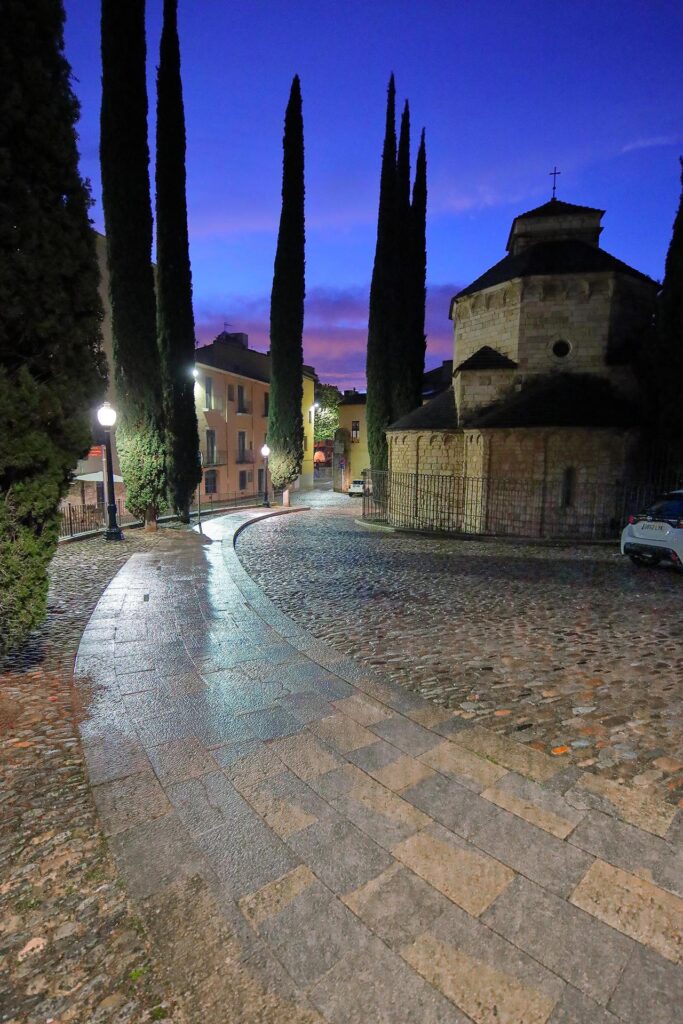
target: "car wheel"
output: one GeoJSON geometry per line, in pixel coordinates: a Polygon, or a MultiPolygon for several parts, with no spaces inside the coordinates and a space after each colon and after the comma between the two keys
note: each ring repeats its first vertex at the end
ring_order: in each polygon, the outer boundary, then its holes
{"type": "Polygon", "coordinates": [[[630,559],[635,565],[643,567],[655,567],[661,559],[655,555],[643,554],[630,554],[630,559]]]}

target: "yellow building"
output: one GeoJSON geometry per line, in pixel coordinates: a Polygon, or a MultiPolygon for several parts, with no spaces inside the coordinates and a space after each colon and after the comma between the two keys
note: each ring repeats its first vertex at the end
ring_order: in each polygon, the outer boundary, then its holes
{"type": "MultiPolygon", "coordinates": [[[[223,331],[212,343],[196,350],[196,379],[195,394],[201,452],[204,470],[201,492],[202,501],[219,502],[261,495],[265,488],[265,461],[261,455],[261,449],[267,439],[270,381],[270,356],[248,348],[247,334],[223,331]]],[[[304,457],[301,475],[292,488],[313,486],[313,451],[315,370],[305,365],[303,375],[303,391],[302,412],[304,428],[304,457]]]]}
{"type": "Polygon", "coordinates": [[[345,391],[338,407],[339,417],[339,428],[336,433],[333,460],[333,490],[346,492],[352,480],[362,478],[362,472],[370,467],[366,420],[366,394],[351,390],[345,391]]]}

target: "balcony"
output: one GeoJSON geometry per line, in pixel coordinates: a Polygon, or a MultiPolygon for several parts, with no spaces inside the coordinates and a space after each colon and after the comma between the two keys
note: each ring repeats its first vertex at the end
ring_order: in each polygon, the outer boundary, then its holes
{"type": "Polygon", "coordinates": [[[255,461],[255,453],[251,450],[238,450],[236,457],[236,463],[240,465],[245,464],[253,464],[255,461]]]}
{"type": "Polygon", "coordinates": [[[250,414],[252,410],[251,403],[244,401],[237,404],[236,411],[237,414],[250,414]]]}
{"type": "Polygon", "coordinates": [[[203,468],[227,465],[227,452],[212,448],[201,450],[203,468]]]}

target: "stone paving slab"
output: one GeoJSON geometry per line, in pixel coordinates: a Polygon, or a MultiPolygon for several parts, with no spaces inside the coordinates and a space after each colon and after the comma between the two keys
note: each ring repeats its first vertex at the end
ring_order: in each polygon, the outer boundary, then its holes
{"type": "MultiPolygon", "coordinates": [[[[126,883],[137,899],[184,899],[194,884],[213,925],[225,928],[232,959],[244,965],[255,1005],[265,991],[290,1007],[282,1020],[429,1022],[492,1024],[633,1024],[632,1006],[642,999],[626,976],[630,967],[650,989],[661,1021],[680,980],[680,900],[675,894],[676,848],[670,837],[676,821],[638,790],[596,791],[582,774],[566,774],[562,761],[427,703],[390,680],[308,637],[252,585],[234,554],[235,529],[262,517],[260,513],[241,513],[206,525],[213,544],[129,561],[104,596],[76,666],[92,687],[92,717],[83,723],[82,738],[103,823],[126,883]],[[94,654],[92,632],[123,653],[94,654]],[[175,619],[176,639],[156,626],[170,613],[175,619]],[[612,813],[593,809],[592,799],[607,801],[612,813]]],[[[209,976],[196,980],[196,996],[216,1008],[209,976]]]]}

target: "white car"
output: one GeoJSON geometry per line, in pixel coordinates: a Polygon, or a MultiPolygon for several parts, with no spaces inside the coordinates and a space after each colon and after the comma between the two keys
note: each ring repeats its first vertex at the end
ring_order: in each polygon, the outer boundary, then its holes
{"type": "Polygon", "coordinates": [[[362,479],[356,479],[352,480],[347,492],[349,497],[362,497],[364,492],[364,484],[362,479]]]}
{"type": "Polygon", "coordinates": [[[683,490],[674,490],[660,496],[650,507],[640,514],[629,516],[629,520],[621,535],[621,553],[628,555],[635,564],[653,566],[662,561],[670,561],[679,568],[683,567],[683,490]]]}

